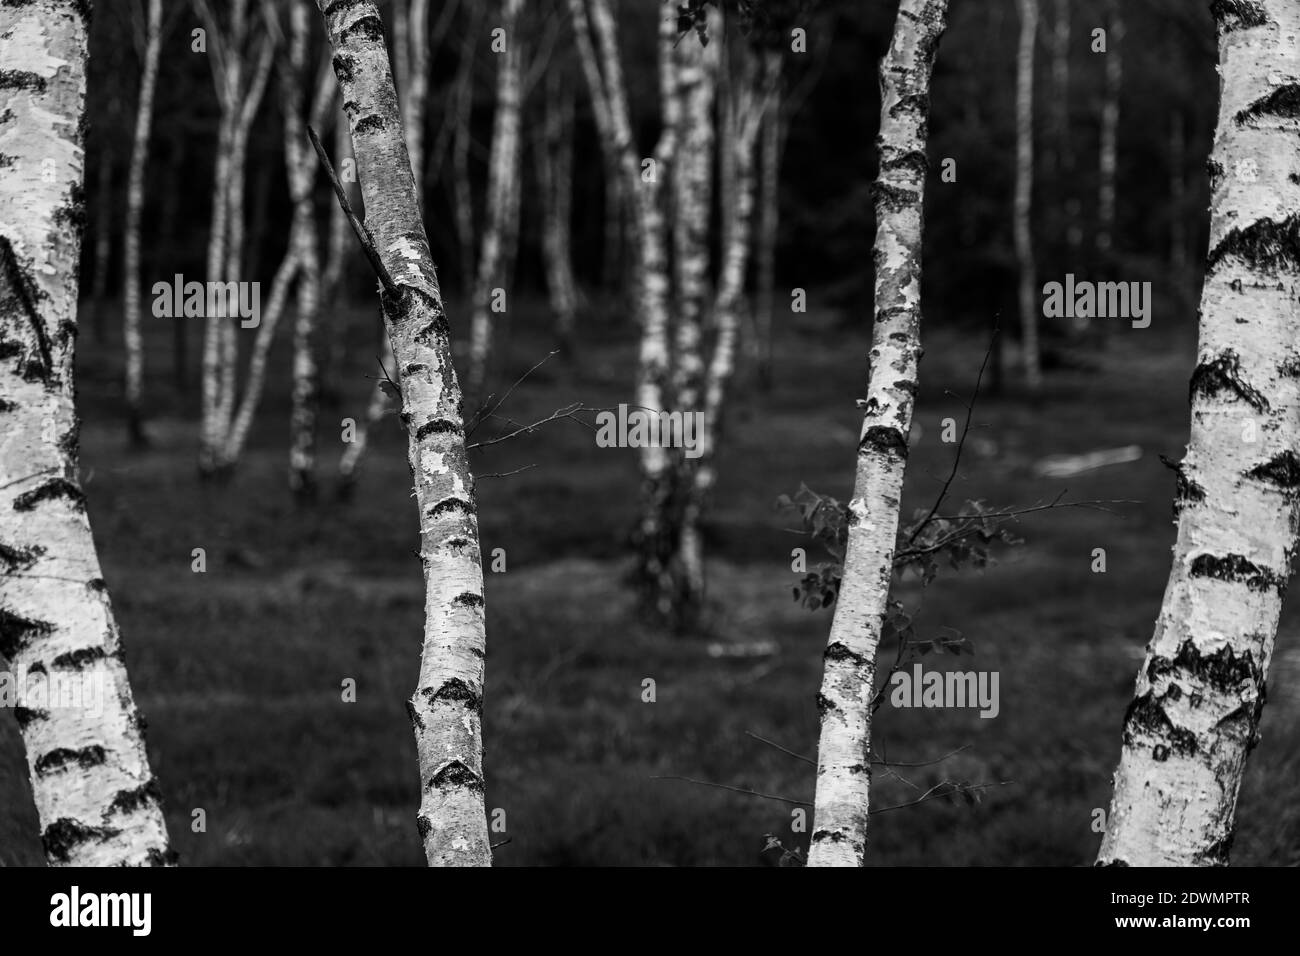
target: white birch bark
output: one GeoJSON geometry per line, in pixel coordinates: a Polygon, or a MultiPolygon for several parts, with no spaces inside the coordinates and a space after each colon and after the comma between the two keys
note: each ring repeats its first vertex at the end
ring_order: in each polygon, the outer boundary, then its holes
{"type": "Polygon", "coordinates": [[[860,437],[842,581],[824,657],[824,676],[818,700],[821,725],[809,866],[861,866],[864,860],[869,803],[870,714],[876,655],[888,598],[920,355],[922,212],[927,161],[925,156],[930,77],[947,10],[947,0],[902,0],[891,46],[881,65],[880,165],[874,191],[877,225],[875,315],[865,411],[860,437]]]}
{"type": "Polygon", "coordinates": [[[417,823],[430,865],[491,865],[484,801],[481,731],[485,642],[483,586],[473,479],[467,461],[460,391],[452,361],[448,325],[421,215],[378,12],[372,0],[318,0],[335,56],[333,62],[348,112],[368,228],[380,258],[398,288],[381,296],[398,370],[402,402],[401,418],[409,434],[409,459],[420,518],[422,560],[426,587],[426,617],[419,683],[408,704],[417,744],[422,793],[417,823]]]}
{"type": "Polygon", "coordinates": [[[73,373],[80,232],[88,13],[85,4],[64,0],[0,4],[0,151],[7,159],[0,181],[0,655],[16,675],[39,671],[95,692],[79,702],[28,701],[15,712],[25,748],[46,856],[52,865],[164,865],[172,861],[157,783],[150,770],[142,734],[143,718],[135,706],[124,663],[120,638],[99,564],[79,483],[73,373]]]}
{"type": "Polygon", "coordinates": [[[162,0],[149,0],[144,65],[140,88],[129,173],[124,248],[124,344],[126,355],[125,397],[127,407],[129,438],[137,446],[145,441],[141,405],[144,362],[143,343],[141,334],[140,247],[141,218],[144,200],[144,176],[149,150],[154,98],[161,42],[162,0]]]}
{"type": "Polygon", "coordinates": [[[1297,489],[1300,485],[1300,340],[1295,327],[1300,287],[1300,121],[1294,107],[1300,88],[1300,7],[1288,0],[1216,3],[1219,34],[1221,93],[1213,152],[1209,256],[1202,294],[1198,364],[1191,377],[1191,437],[1177,482],[1178,532],[1167,589],[1124,722],[1123,747],[1098,863],[1109,865],[1218,865],[1227,863],[1244,764],[1256,741],[1267,675],[1297,530],[1297,489]]]}
{"type": "Polygon", "coordinates": [[[1017,0],[1020,14],[1020,28],[1017,58],[1016,87],[1016,162],[1013,213],[1013,236],[1018,268],[1018,306],[1021,329],[1022,366],[1026,387],[1033,392],[1041,386],[1039,327],[1039,304],[1036,294],[1036,276],[1031,223],[1034,168],[1033,120],[1034,102],[1034,57],[1038,15],[1038,0],[1017,0]]]}
{"type": "Polygon", "coordinates": [[[499,25],[505,32],[506,51],[495,54],[498,64],[493,134],[490,153],[484,228],[472,295],[469,364],[466,392],[473,400],[482,399],[487,380],[492,328],[492,301],[495,288],[504,288],[506,251],[512,216],[517,215],[513,193],[517,192],[520,169],[520,142],[522,39],[518,26],[522,0],[501,0],[499,25]]]}

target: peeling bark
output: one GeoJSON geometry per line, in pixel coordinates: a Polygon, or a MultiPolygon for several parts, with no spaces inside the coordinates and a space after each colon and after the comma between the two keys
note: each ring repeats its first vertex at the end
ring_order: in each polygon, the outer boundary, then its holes
{"type": "Polygon", "coordinates": [[[1247,755],[1256,743],[1268,670],[1297,531],[1297,450],[1300,446],[1300,384],[1292,371],[1299,342],[1294,328],[1300,275],[1300,116],[1270,110],[1266,104],[1300,87],[1300,8],[1287,0],[1262,0],[1248,4],[1214,3],[1219,30],[1221,97],[1211,165],[1226,171],[1253,162],[1258,175],[1218,175],[1212,186],[1210,253],[1201,299],[1200,348],[1191,388],[1191,434],[1186,456],[1178,468],[1178,531],[1168,585],[1124,723],[1123,744],[1098,865],[1226,865],[1234,831],[1235,809],[1247,755]],[[1246,440],[1243,423],[1256,423],[1254,441],[1246,440]]]}
{"type": "Polygon", "coordinates": [[[102,703],[25,709],[20,725],[47,857],[52,866],[164,865],[172,861],[157,786],[149,766],[142,732],[143,718],[135,706],[124,663],[120,638],[99,564],[79,484],[73,372],[83,191],[83,144],[87,49],[87,5],[71,0],[34,0],[0,6],[0,151],[14,159],[0,178],[0,654],[17,674],[38,670],[83,682],[102,703]],[[45,162],[52,161],[56,176],[42,175],[45,162]]]}
{"type": "Polygon", "coordinates": [[[887,605],[920,354],[922,217],[930,78],[947,11],[947,0],[902,0],[892,45],[881,65],[880,167],[876,182],[875,317],[864,418],[861,430],[842,582],[826,649],[819,705],[821,725],[809,866],[861,866],[865,856],[869,802],[870,711],[877,650],[887,605]]]}

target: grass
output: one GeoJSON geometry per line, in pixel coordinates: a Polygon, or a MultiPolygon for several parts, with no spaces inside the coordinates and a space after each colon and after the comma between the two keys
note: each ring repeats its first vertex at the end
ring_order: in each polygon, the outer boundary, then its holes
{"type": "MultiPolygon", "coordinates": [[[[862,322],[849,329],[814,311],[782,325],[776,388],[764,395],[742,380],[728,422],[719,486],[707,529],[711,618],[701,633],[674,639],[646,625],[623,584],[636,489],[635,451],[598,449],[589,430],[563,421],[475,456],[478,474],[538,466],[479,486],[483,550],[505,549],[506,572],[487,575],[488,645],[485,732],[488,808],[505,810],[497,865],[753,865],[767,831],[806,846],[807,834],[791,834],[791,805],[656,776],[685,776],[810,802],[813,767],[747,736],[756,733],[808,757],[816,755],[818,687],[829,613],[804,611],[791,600],[790,548],[802,544],[772,501],[802,483],[845,500],[849,496],[868,341],[862,322]],[[709,643],[775,642],[777,653],[757,658],[711,657],[709,643]],[[642,702],[643,679],[655,680],[656,702],[642,702]]],[[[415,686],[423,611],[415,518],[401,432],[394,417],[383,422],[354,501],[295,508],[285,489],[288,382],[273,379],[238,477],[226,488],[200,486],[195,475],[195,397],[173,399],[165,369],[150,369],[154,447],[134,454],[124,445],[118,342],[83,341],[79,361],[84,465],[92,524],[122,630],[175,845],[186,865],[421,865],[414,820],[419,784],[404,699],[415,686]],[[191,549],[205,548],[207,573],[191,572],[191,549]],[[356,680],[357,702],[341,702],[344,679],[356,680]],[[192,832],[200,808],[207,830],[192,832]]],[[[974,669],[1000,671],[1001,714],[988,721],[969,711],[881,709],[875,728],[876,751],[909,762],[967,748],[941,765],[874,775],[873,806],[901,804],[944,777],[1002,783],[973,808],[936,801],[873,818],[870,863],[1088,865],[1096,853],[1092,809],[1107,806],[1122,717],[1168,573],[1173,481],[1156,454],[1179,458],[1187,436],[1186,383],[1195,348],[1190,332],[1163,332],[1160,315],[1150,330],[1117,332],[1094,368],[1055,371],[1041,397],[981,398],[955,495],[1022,507],[1056,497],[1138,500],[1111,513],[1065,508],[1023,519],[1016,530],[1026,540],[984,573],[943,574],[927,590],[907,580],[894,593],[918,612],[919,635],[955,626],[975,643],[974,669]],[[1142,459],[1063,482],[1034,476],[1039,457],[1129,444],[1142,446],[1142,459]],[[1090,571],[1097,547],[1106,549],[1107,573],[1090,571]]],[[[1260,746],[1251,757],[1239,810],[1236,864],[1300,864],[1300,814],[1284,796],[1300,782],[1300,657],[1295,610],[1283,615],[1260,746]]],[[[955,394],[969,394],[985,344],[978,339],[944,330],[929,333],[904,511],[928,506],[948,469],[953,447],[940,441],[942,419],[965,414],[955,394]]],[[[501,411],[526,422],[577,399],[597,407],[630,400],[635,354],[627,330],[591,322],[577,370],[548,361],[501,411]]],[[[0,864],[41,860],[17,731],[7,716],[0,723],[0,864]]],[[[324,416],[322,470],[328,478],[339,452],[337,421],[362,414],[375,352],[366,309],[349,328],[343,402],[324,416]]],[[[549,350],[539,308],[518,322],[506,366],[511,380],[549,350]]],[[[150,357],[168,355],[167,329],[153,329],[150,357]]],[[[287,369],[282,342],[271,367],[287,369]]]]}

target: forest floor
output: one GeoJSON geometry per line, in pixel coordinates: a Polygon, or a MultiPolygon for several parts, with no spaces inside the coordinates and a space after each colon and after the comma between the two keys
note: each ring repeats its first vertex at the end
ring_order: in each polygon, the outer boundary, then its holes
{"type": "MultiPolygon", "coordinates": [[[[753,865],[767,831],[806,847],[807,833],[791,834],[791,805],[664,777],[681,776],[810,802],[815,768],[746,734],[752,733],[813,758],[817,741],[816,697],[830,612],[804,610],[792,600],[791,548],[804,544],[773,500],[803,484],[845,500],[850,491],[869,329],[799,314],[779,333],[776,384],[767,394],[740,380],[720,459],[720,484],[707,526],[710,621],[698,634],[673,638],[646,624],[624,583],[636,485],[635,450],[597,448],[590,430],[566,420],[474,455],[477,474],[536,468],[480,483],[482,549],[505,549],[506,572],[487,574],[488,649],[485,724],[487,807],[505,811],[497,865],[753,865]],[[642,679],[656,680],[657,701],[641,702],[642,679]],[[726,657],[729,644],[763,653],[726,657]]],[[[322,429],[324,493],[315,507],[295,507],[285,488],[288,380],[272,380],[242,469],[229,487],[200,486],[195,471],[197,396],[173,400],[168,367],[149,369],[152,448],[129,451],[121,418],[120,343],[84,335],[78,352],[84,476],[94,528],[181,863],[197,865],[422,864],[414,817],[419,795],[413,740],[403,704],[416,683],[423,610],[416,523],[400,426],[392,415],[381,424],[354,501],[338,504],[328,489],[340,446],[334,424],[322,429]],[[207,573],[191,572],[191,550],[206,549],[207,573]],[[344,679],[356,680],[356,703],[342,702],[344,679]]],[[[918,637],[955,627],[974,643],[976,655],[941,661],[1000,675],[1000,713],[990,720],[971,710],[880,709],[874,729],[875,753],[914,763],[966,748],[941,764],[874,773],[873,808],[904,804],[943,779],[996,784],[977,806],[932,801],[874,817],[869,852],[871,865],[1090,865],[1099,842],[1093,809],[1107,807],[1123,716],[1169,571],[1173,477],[1157,457],[1181,458],[1187,435],[1187,388],[1195,333],[1160,315],[1149,330],[1118,329],[1091,367],[1053,370],[1040,397],[980,396],[954,496],[1020,508],[1056,499],[1134,499],[1107,512],[1068,507],[1028,516],[1014,525],[1024,544],[1003,549],[987,571],[945,571],[925,590],[909,579],[894,591],[917,615],[918,637]],[[1141,458],[1064,480],[1038,474],[1042,457],[1140,445],[1141,458]],[[1106,573],[1093,573],[1094,548],[1105,548],[1106,573]]],[[[1249,761],[1232,861],[1239,864],[1300,864],[1300,810],[1286,796],[1300,786],[1300,621],[1294,601],[1282,624],[1259,745],[1249,761]]],[[[949,469],[954,447],[939,440],[944,417],[962,418],[986,344],[978,335],[928,331],[904,512],[929,506],[949,469]]],[[[576,371],[553,358],[512,394],[502,413],[526,423],[574,401],[602,407],[629,400],[636,354],[628,333],[591,322],[576,371]]],[[[0,865],[39,862],[40,853],[16,728],[0,718],[0,865]]],[[[363,417],[376,333],[358,308],[343,369],[346,399],[325,418],[363,417]]],[[[551,348],[544,334],[516,331],[503,380],[515,379],[551,348]]],[[[152,328],[151,356],[169,355],[169,329],[152,328]]],[[[546,327],[538,308],[518,326],[546,327]]],[[[271,367],[288,368],[283,340],[271,367]]]]}

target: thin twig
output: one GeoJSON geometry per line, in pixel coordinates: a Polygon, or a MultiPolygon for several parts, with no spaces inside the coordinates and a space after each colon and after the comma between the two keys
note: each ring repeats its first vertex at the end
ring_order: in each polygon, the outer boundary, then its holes
{"type": "Polygon", "coordinates": [[[811,765],[816,766],[816,761],[806,756],[790,750],[774,742],[749,731],[745,731],[746,735],[760,742],[768,745],[786,754],[811,765]]]}
{"type": "Polygon", "coordinates": [[[873,815],[913,806],[941,797],[957,793],[981,792],[990,788],[1010,785],[1014,781],[1004,781],[995,783],[965,786],[953,784],[949,781],[943,781],[929,789],[920,797],[914,800],[899,804],[869,810],[869,815],[873,815]],[[935,792],[945,785],[953,786],[955,789],[937,793],[935,792]]]}
{"type": "Polygon", "coordinates": [[[345,190],[314,128],[308,124],[307,132],[322,166],[333,188],[341,208],[351,224],[369,262],[387,293],[393,296],[400,296],[401,292],[379,255],[373,237],[366,226],[353,211],[345,190]]]}
{"type": "Polygon", "coordinates": [[[745,788],[738,787],[676,775],[657,775],[650,778],[661,780],[677,780],[703,786],[735,792],[798,806],[811,807],[811,803],[759,792],[745,788]]]}
{"type": "Polygon", "coordinates": [[[536,463],[532,463],[508,472],[491,473],[474,476],[476,480],[491,478],[497,478],[513,476],[536,467],[536,463]]]}

